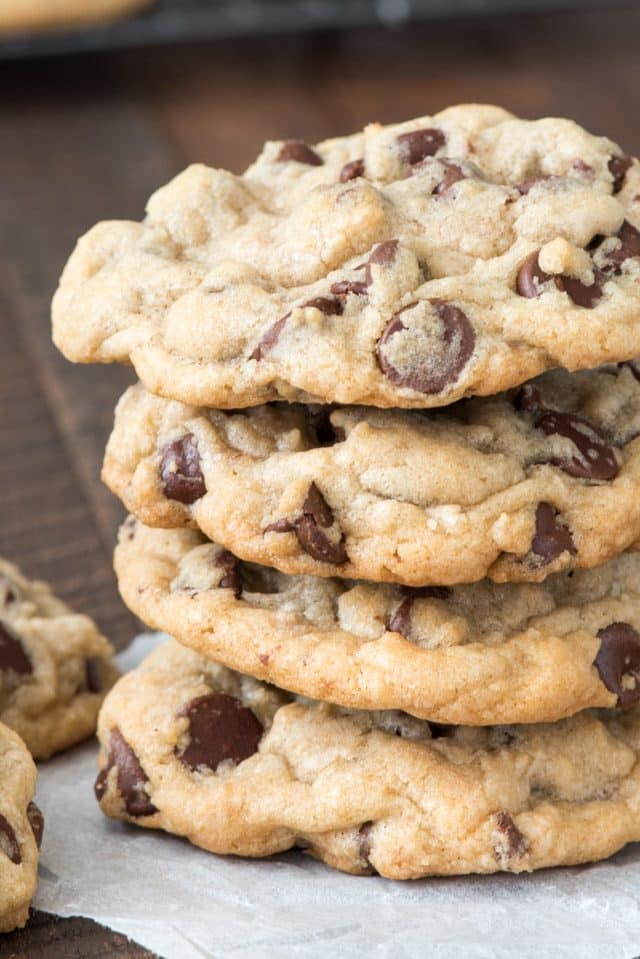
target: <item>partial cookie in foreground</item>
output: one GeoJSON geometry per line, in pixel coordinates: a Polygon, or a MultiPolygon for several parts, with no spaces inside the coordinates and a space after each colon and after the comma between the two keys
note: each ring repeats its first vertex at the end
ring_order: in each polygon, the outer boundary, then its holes
{"type": "Polygon", "coordinates": [[[18,732],[36,759],[44,759],[92,735],[95,730],[98,711],[106,693],[117,677],[118,671],[113,660],[114,650],[89,617],[75,613],[52,593],[45,583],[27,580],[14,565],[0,558],[0,720],[18,732]]]}
{"type": "Polygon", "coordinates": [[[100,714],[99,737],[102,745],[96,794],[106,815],[177,834],[212,852],[259,857],[299,846],[338,869],[358,874],[375,872],[392,879],[472,873],[516,872],[603,859],[640,836],[640,713],[636,710],[623,715],[585,713],[556,724],[482,729],[434,727],[400,713],[352,712],[307,701],[290,702],[282,692],[212,663],[170,641],[115,686],[100,714]]]}
{"type": "Polygon", "coordinates": [[[33,33],[57,29],[62,29],[108,22],[132,13],[149,4],[152,0],[4,0],[0,5],[0,36],[22,33],[33,33]]]}
{"type": "Polygon", "coordinates": [[[143,524],[168,528],[195,524],[208,536],[242,558],[293,573],[398,582],[414,586],[447,585],[489,577],[497,581],[538,581],[559,570],[599,565],[640,541],[640,381],[632,364],[573,374],[555,370],[509,394],[459,403],[445,411],[381,411],[363,407],[338,408],[272,405],[232,413],[193,407],[155,397],[139,385],[128,390],[118,405],[114,430],[107,447],[102,477],[143,524]]]}
{"type": "Polygon", "coordinates": [[[285,575],[270,569],[237,561],[232,554],[190,530],[157,531],[130,520],[123,526],[114,559],[120,590],[129,608],[152,628],[165,631],[209,658],[302,695],[355,708],[402,710],[428,720],[472,725],[553,721],[591,706],[630,707],[640,699],[640,555],[626,554],[595,570],[555,574],[541,584],[494,584],[486,580],[473,585],[415,590],[386,585],[285,575]]]}
{"type": "Polygon", "coordinates": [[[219,408],[245,407],[276,399],[364,404],[385,407],[438,407],[472,394],[490,395],[519,384],[551,367],[587,368],[640,356],[640,165],[614,143],[564,119],[520,120],[497,107],[469,105],[385,128],[373,123],[361,133],[311,146],[293,141],[270,143],[243,176],[194,165],[152,196],[144,223],[105,221],[80,240],[65,269],[53,302],[53,340],[71,361],[130,362],[151,392],[191,403],[219,408]]]}
{"type": "Polygon", "coordinates": [[[44,825],[42,814],[33,801],[36,782],[36,767],[29,752],[19,736],[0,722],[0,932],[7,932],[24,925],[28,917],[29,905],[36,889],[39,851],[44,825]]]}

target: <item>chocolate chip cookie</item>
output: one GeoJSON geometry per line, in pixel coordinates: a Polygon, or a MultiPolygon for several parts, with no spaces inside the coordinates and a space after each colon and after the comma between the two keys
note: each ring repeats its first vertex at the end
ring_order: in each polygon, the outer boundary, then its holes
{"type": "Polygon", "coordinates": [[[472,873],[517,872],[602,859],[640,837],[640,712],[584,714],[549,725],[476,728],[434,726],[398,712],[360,712],[290,698],[276,689],[230,671],[170,642],[152,654],[139,668],[119,681],[106,700],[99,719],[101,758],[95,792],[106,815],[177,834],[212,852],[259,857],[299,846],[334,867],[355,874],[377,873],[392,879],[472,873]]]}
{"type": "Polygon", "coordinates": [[[288,575],[241,561],[194,530],[152,530],[131,519],[123,526],[114,559],[122,597],[133,612],[154,629],[166,631],[201,654],[243,672],[304,695],[354,708],[401,710],[432,721],[473,725],[554,721],[591,706],[628,708],[640,700],[640,555],[627,553],[596,569],[554,574],[540,584],[495,584],[487,580],[466,586],[416,588],[288,575]]]}
{"type": "Polygon", "coordinates": [[[110,221],[98,225],[80,240],[64,271],[53,304],[53,339],[69,359],[85,362],[131,362],[150,391],[185,402],[220,408],[244,407],[278,399],[399,407],[437,407],[472,394],[489,395],[517,385],[551,367],[587,368],[640,356],[640,165],[609,140],[564,119],[521,120],[494,106],[466,105],[393,126],[370,125],[361,133],[310,146],[296,141],[270,142],[243,176],[194,165],[151,197],[144,223],[110,221]]]}
{"type": "Polygon", "coordinates": [[[169,527],[194,525],[238,556],[291,573],[399,582],[414,586],[447,585],[489,577],[497,581],[539,581],[556,571],[602,564],[640,539],[640,367],[628,364],[572,374],[555,370],[508,394],[462,402],[444,411],[384,411],[363,407],[336,408],[278,404],[231,412],[195,408],[151,395],[139,384],[121,398],[102,476],[130,510],[147,525],[169,527]]]}
{"type": "Polygon", "coordinates": [[[0,720],[18,732],[35,758],[44,759],[90,736],[95,730],[98,711],[106,693],[119,674],[113,660],[113,649],[89,617],[75,613],[52,593],[45,583],[27,580],[14,565],[0,558],[0,720]]]}
{"type": "Polygon", "coordinates": [[[44,823],[41,812],[33,801],[36,781],[36,767],[29,752],[19,736],[0,722],[0,932],[6,932],[24,925],[28,917],[29,905],[36,889],[38,861],[44,823]]]}

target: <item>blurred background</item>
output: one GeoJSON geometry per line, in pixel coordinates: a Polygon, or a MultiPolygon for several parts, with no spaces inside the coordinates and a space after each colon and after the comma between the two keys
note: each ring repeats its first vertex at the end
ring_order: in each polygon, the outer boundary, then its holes
{"type": "MultiPolygon", "coordinates": [[[[310,142],[354,131],[370,121],[400,121],[464,101],[496,102],[523,116],[563,115],[618,141],[625,153],[640,153],[640,4],[605,0],[188,0],[0,0],[0,550],[32,575],[45,578],[76,607],[94,616],[106,634],[122,647],[138,628],[117,597],[110,560],[121,508],[99,483],[100,462],[116,399],[133,377],[120,367],[74,367],[62,360],[49,341],[49,305],[60,271],[77,237],[101,218],[141,218],[149,193],[194,160],[242,171],[267,138],[300,138],[310,142]]],[[[76,956],[132,959],[149,954],[86,920],[58,920],[37,913],[26,930],[3,938],[0,955],[48,959],[76,956]]]]}

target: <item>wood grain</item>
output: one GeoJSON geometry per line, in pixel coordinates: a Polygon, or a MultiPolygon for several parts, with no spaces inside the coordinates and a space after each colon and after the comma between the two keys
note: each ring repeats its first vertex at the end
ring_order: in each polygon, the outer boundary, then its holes
{"type": "MultiPolygon", "coordinates": [[[[386,122],[434,111],[456,101],[496,101],[525,116],[566,115],[619,141],[626,151],[640,153],[640,60],[637,53],[640,13],[637,7],[579,13],[461,20],[391,31],[378,29],[198,45],[97,57],[10,64],[0,67],[0,387],[0,551],[21,563],[28,574],[44,576],[73,604],[95,616],[107,634],[122,646],[137,627],[118,599],[111,570],[111,549],[121,509],[99,484],[99,467],[115,401],[132,376],[125,369],[72,367],[55,352],[49,340],[48,304],[59,272],[78,234],[102,217],[140,217],[149,193],[193,159],[240,170],[255,157],[264,139],[291,136],[314,140],[355,130],[371,120],[386,122]]],[[[0,959],[142,957],[145,951],[85,920],[58,920],[36,913],[26,930],[0,939],[0,959]]]]}

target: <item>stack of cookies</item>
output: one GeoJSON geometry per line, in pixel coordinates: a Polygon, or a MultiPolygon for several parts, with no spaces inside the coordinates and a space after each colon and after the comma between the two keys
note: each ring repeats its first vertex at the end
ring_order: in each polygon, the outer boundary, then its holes
{"type": "Polygon", "coordinates": [[[141,381],[119,401],[103,477],[132,513],[122,528],[114,562],[124,601],[147,625],[176,637],[115,686],[104,704],[98,728],[102,746],[96,792],[105,814],[176,833],[213,852],[259,856],[298,846],[342,870],[397,878],[535,868],[603,859],[640,833],[640,562],[640,386],[640,163],[567,119],[520,120],[498,108],[474,105],[321,143],[270,142],[243,176],[195,165],[152,196],[144,223],[103,222],[80,241],[65,270],[53,305],[54,341],[75,362],[131,362],[141,381]]]}

